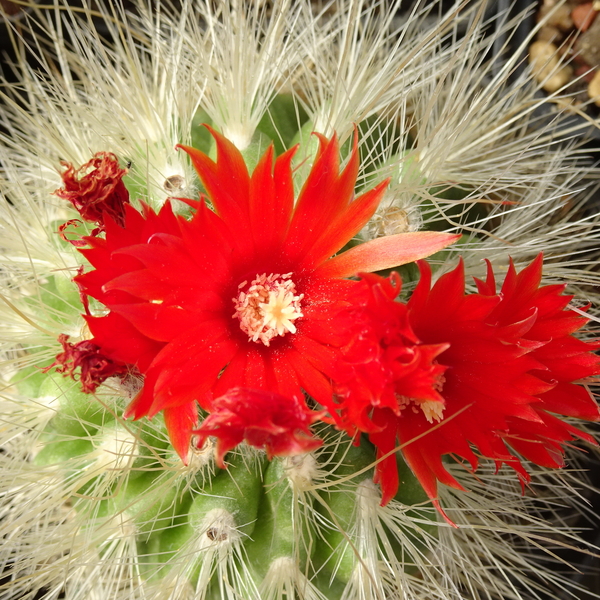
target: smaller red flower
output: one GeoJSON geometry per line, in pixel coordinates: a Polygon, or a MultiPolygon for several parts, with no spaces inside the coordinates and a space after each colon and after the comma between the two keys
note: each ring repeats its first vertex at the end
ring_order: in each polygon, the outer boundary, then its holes
{"type": "Polygon", "coordinates": [[[352,437],[357,431],[374,432],[380,429],[370,418],[373,407],[388,408],[398,416],[402,410],[409,407],[416,412],[422,411],[430,423],[435,415],[441,415],[445,406],[444,398],[439,393],[446,367],[437,363],[436,357],[448,348],[448,344],[422,344],[412,330],[406,305],[394,301],[401,289],[401,278],[394,272],[388,280],[372,274],[361,274],[362,279],[360,291],[356,295],[356,305],[349,310],[348,321],[354,323],[352,341],[344,349],[344,359],[352,368],[344,372],[352,378],[337,382],[336,390],[339,398],[343,426],[352,437]]]}
{"type": "Polygon", "coordinates": [[[208,436],[217,436],[216,461],[218,466],[224,468],[224,455],[244,440],[250,445],[265,449],[269,460],[274,456],[295,455],[312,451],[322,445],[322,440],[313,437],[310,430],[310,425],[322,417],[324,412],[309,411],[303,399],[295,397],[285,397],[279,394],[260,390],[234,388],[214,401],[212,412],[194,433],[198,435],[198,445],[202,446],[208,436]]]}
{"type": "Polygon", "coordinates": [[[84,393],[92,393],[108,378],[114,376],[124,376],[128,374],[131,368],[126,365],[112,360],[103,355],[99,346],[90,340],[85,340],[74,344],[68,341],[69,335],[61,334],[58,339],[63,348],[63,352],[59,353],[52,364],[44,368],[42,372],[46,372],[55,367],[57,372],[70,376],[75,381],[75,370],[80,369],[79,379],[84,393]]]}
{"type": "Polygon", "coordinates": [[[70,202],[85,221],[96,223],[99,227],[92,233],[95,235],[104,230],[104,220],[108,215],[118,224],[123,225],[125,216],[124,206],[129,203],[129,194],[122,180],[127,171],[121,168],[115,155],[108,152],[99,152],[89,161],[76,170],[70,162],[60,162],[66,169],[61,175],[64,187],[54,191],[55,195],[70,202]]]}
{"type": "Polygon", "coordinates": [[[600,372],[600,358],[594,352],[600,345],[582,341],[573,335],[589,321],[566,307],[573,297],[563,295],[564,285],[541,285],[542,255],[518,274],[512,263],[500,292],[496,292],[495,278],[489,264],[487,281],[477,281],[479,293],[466,295],[463,263],[431,285],[431,271],[426,262],[420,260],[421,279],[406,306],[394,301],[399,289],[397,275],[388,280],[372,275],[362,280],[371,287],[371,296],[355,319],[363,319],[361,344],[367,339],[370,346],[361,365],[351,347],[346,347],[346,360],[352,364],[356,376],[340,389],[340,409],[350,433],[357,429],[368,433],[377,450],[378,462],[376,476],[381,485],[383,504],[393,497],[399,485],[395,454],[398,447],[436,507],[443,513],[437,499],[437,481],[462,490],[443,462],[444,454],[467,461],[475,472],[481,455],[512,467],[524,483],[530,479],[521,457],[546,468],[563,467],[564,445],[577,438],[594,443],[593,437],[559,418],[565,416],[594,421],[600,420],[599,407],[581,381],[600,372]],[[407,385],[403,379],[406,365],[415,366],[407,385]],[[368,403],[365,388],[377,391],[368,403]]]}

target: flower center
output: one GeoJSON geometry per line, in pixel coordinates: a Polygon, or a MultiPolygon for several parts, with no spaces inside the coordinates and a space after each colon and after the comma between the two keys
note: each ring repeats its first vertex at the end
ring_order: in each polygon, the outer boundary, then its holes
{"type": "MultiPolygon", "coordinates": [[[[438,424],[443,418],[443,414],[445,407],[444,401],[440,398],[440,400],[425,400],[403,396],[396,396],[399,403],[400,410],[410,407],[416,413],[421,410],[429,423],[437,422],[438,424]]],[[[445,382],[445,378],[443,374],[439,374],[433,384],[433,389],[438,392],[442,391],[445,382]]]]}
{"type": "Polygon", "coordinates": [[[259,275],[248,285],[247,280],[238,285],[239,293],[237,297],[232,299],[236,310],[233,317],[239,319],[241,329],[249,336],[249,340],[257,343],[261,342],[267,347],[274,337],[297,332],[293,321],[303,316],[301,309],[301,301],[305,295],[297,295],[295,284],[291,279],[292,273],[282,274],[259,275]]]}

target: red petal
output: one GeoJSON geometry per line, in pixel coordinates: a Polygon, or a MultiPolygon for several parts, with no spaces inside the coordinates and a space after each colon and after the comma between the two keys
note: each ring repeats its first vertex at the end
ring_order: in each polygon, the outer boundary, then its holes
{"type": "Polygon", "coordinates": [[[545,410],[562,415],[567,416],[575,417],[591,421],[600,421],[600,410],[592,394],[586,387],[569,383],[558,383],[554,388],[545,393],[540,404],[545,410]]]}
{"type": "Polygon", "coordinates": [[[372,272],[395,267],[412,262],[430,255],[456,242],[462,236],[435,232],[411,232],[378,238],[352,248],[332,258],[315,270],[315,276],[325,278],[346,277],[353,276],[361,272],[372,272]]]}
{"type": "Polygon", "coordinates": [[[253,246],[250,227],[249,202],[249,193],[250,179],[245,162],[239,150],[228,140],[210,127],[206,125],[215,140],[217,148],[217,159],[216,163],[202,152],[194,148],[181,145],[175,146],[182,149],[189,155],[200,178],[205,187],[218,215],[222,218],[234,237],[233,241],[242,252],[251,250],[253,246]]]}
{"type": "Polygon", "coordinates": [[[183,463],[187,466],[192,430],[198,425],[198,417],[196,403],[197,402],[193,401],[186,404],[172,408],[168,408],[164,410],[164,418],[166,427],[173,447],[181,458],[183,463]]]}
{"type": "Polygon", "coordinates": [[[182,145],[177,145],[176,148],[181,148],[188,154],[214,205],[217,213],[228,223],[233,222],[241,216],[248,217],[248,204],[250,179],[246,165],[242,155],[232,142],[209,126],[205,125],[215,140],[217,148],[217,162],[213,161],[200,150],[182,145]]]}
{"type": "Polygon", "coordinates": [[[146,371],[151,362],[164,346],[164,344],[150,339],[142,334],[122,317],[114,313],[110,313],[103,317],[85,317],[96,342],[107,356],[114,360],[137,366],[142,373],[146,371]]]}
{"type": "Polygon", "coordinates": [[[269,258],[275,252],[279,251],[282,243],[289,229],[294,203],[293,183],[291,167],[291,161],[298,147],[293,148],[277,158],[273,172],[273,149],[271,145],[263,156],[253,172],[250,187],[250,218],[255,245],[261,256],[269,258]]]}
{"type": "Polygon", "coordinates": [[[339,177],[339,151],[337,138],[335,135],[330,141],[319,135],[320,148],[312,168],[300,193],[296,205],[285,247],[286,254],[295,258],[301,256],[320,238],[321,232],[325,230],[332,220],[349,202],[352,191],[347,192],[345,198],[336,194],[339,177]]]}
{"type": "Polygon", "coordinates": [[[294,369],[301,387],[318,402],[327,407],[333,407],[333,392],[331,384],[321,373],[299,353],[295,350],[291,349],[286,353],[290,366],[294,369]]]}
{"type": "Polygon", "coordinates": [[[384,195],[390,180],[387,179],[368,192],[355,199],[345,211],[332,220],[328,228],[323,231],[318,241],[312,246],[307,254],[303,259],[303,263],[307,266],[318,265],[336,253],[360,231],[372,216],[384,195]]]}
{"type": "MultiPolygon", "coordinates": [[[[167,343],[190,329],[190,313],[179,307],[161,304],[144,303],[141,304],[112,305],[111,309],[114,314],[121,315],[143,335],[153,340],[167,343]]],[[[203,318],[202,312],[193,315],[197,318],[203,318]]]]}
{"type": "Polygon", "coordinates": [[[238,349],[237,344],[228,339],[219,339],[215,337],[214,342],[196,346],[179,342],[170,344],[157,358],[149,369],[149,375],[154,371],[159,371],[154,388],[154,399],[148,414],[152,416],[165,408],[177,406],[198,398],[212,387],[219,374],[236,353],[238,349]],[[194,377],[189,376],[194,373],[194,377]]]}

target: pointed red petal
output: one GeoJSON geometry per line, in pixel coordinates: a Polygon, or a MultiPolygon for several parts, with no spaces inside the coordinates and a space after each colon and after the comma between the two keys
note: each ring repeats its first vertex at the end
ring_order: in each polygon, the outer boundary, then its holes
{"type": "Polygon", "coordinates": [[[179,406],[197,398],[209,390],[217,379],[219,374],[237,352],[237,345],[228,339],[218,339],[216,335],[212,344],[205,343],[195,347],[190,344],[172,344],[168,348],[169,352],[162,351],[161,355],[162,361],[155,361],[149,372],[154,370],[159,371],[154,388],[154,398],[148,414],[151,417],[166,408],[179,406]],[[194,373],[196,377],[190,378],[189,373],[194,373]]]}
{"type": "MultiPolygon", "coordinates": [[[[141,303],[137,304],[111,305],[111,311],[121,316],[137,329],[140,333],[149,338],[161,342],[168,342],[190,329],[190,313],[178,307],[164,304],[141,303]]],[[[194,313],[194,317],[203,316],[202,313],[194,313]]]]}
{"type": "Polygon", "coordinates": [[[166,427],[173,447],[181,458],[183,463],[187,466],[192,430],[198,425],[198,417],[197,413],[196,402],[192,401],[184,405],[172,408],[166,408],[164,411],[164,418],[166,427]]]}
{"type": "Polygon", "coordinates": [[[192,163],[205,187],[218,215],[222,217],[233,234],[243,238],[235,240],[242,249],[248,244],[250,223],[248,207],[250,179],[245,162],[240,152],[233,143],[207,125],[216,143],[217,149],[217,162],[212,161],[209,157],[199,150],[188,146],[179,145],[175,148],[181,148],[190,156],[192,163]]]}
{"type": "Polygon", "coordinates": [[[149,376],[145,376],[144,385],[124,411],[124,418],[128,418],[132,417],[135,421],[148,414],[151,405],[153,401],[153,389],[155,377],[149,376]]]}
{"type": "Polygon", "coordinates": [[[150,339],[142,334],[121,316],[114,313],[101,317],[85,317],[91,332],[94,336],[94,340],[102,349],[103,353],[113,360],[135,365],[140,371],[145,372],[152,361],[164,346],[164,344],[150,339]]]}
{"type": "Polygon", "coordinates": [[[315,276],[326,278],[347,277],[355,275],[361,272],[372,272],[394,267],[416,261],[432,254],[450,245],[460,239],[460,235],[433,232],[427,232],[404,233],[375,239],[352,248],[334,257],[315,270],[315,276]]]}
{"type": "Polygon", "coordinates": [[[297,149],[295,147],[278,157],[273,168],[273,148],[271,145],[261,159],[252,174],[250,186],[250,220],[256,247],[260,249],[261,256],[270,257],[279,247],[287,233],[291,219],[294,203],[293,181],[291,167],[291,161],[297,149]]]}
{"type": "Polygon", "coordinates": [[[353,185],[348,187],[345,174],[339,175],[339,150],[336,135],[330,141],[320,135],[320,150],[309,175],[300,193],[295,209],[285,247],[286,254],[296,260],[306,254],[320,238],[323,233],[340,212],[344,210],[352,198],[353,185]]]}
{"type": "Polygon", "coordinates": [[[495,277],[491,263],[487,258],[486,263],[487,276],[485,281],[475,277],[473,278],[476,284],[478,292],[483,295],[487,295],[492,296],[496,294],[496,286],[495,277]]]}
{"type": "Polygon", "coordinates": [[[279,224],[273,223],[273,209],[275,205],[275,183],[273,177],[273,161],[274,149],[272,143],[258,162],[250,180],[249,197],[249,215],[252,232],[256,243],[261,241],[270,248],[272,233],[279,224]]]}
{"type": "Polygon", "coordinates": [[[383,196],[390,180],[387,179],[368,192],[355,199],[344,212],[334,219],[326,230],[322,232],[320,239],[313,246],[303,260],[306,266],[318,265],[337,252],[359,232],[373,215],[383,196]]]}

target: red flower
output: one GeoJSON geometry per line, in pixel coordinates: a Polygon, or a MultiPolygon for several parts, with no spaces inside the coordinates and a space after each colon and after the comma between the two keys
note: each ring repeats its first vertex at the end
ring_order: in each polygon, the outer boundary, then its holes
{"type": "Polygon", "coordinates": [[[348,314],[353,325],[350,343],[343,349],[344,360],[353,367],[346,372],[347,380],[337,382],[336,391],[339,397],[341,418],[344,427],[352,437],[357,431],[374,432],[380,430],[371,419],[372,408],[388,408],[398,416],[407,407],[422,410],[430,422],[437,415],[442,413],[445,405],[443,397],[438,393],[446,367],[437,363],[434,358],[448,348],[448,344],[421,344],[410,326],[407,305],[393,301],[400,292],[401,280],[396,272],[388,279],[371,274],[363,274],[361,285],[357,291],[356,305],[349,309],[348,314]]]}
{"type": "Polygon", "coordinates": [[[291,398],[302,397],[303,389],[321,404],[332,405],[332,380],[337,376],[339,349],[347,334],[344,321],[335,320],[340,310],[351,302],[357,283],[345,277],[412,261],[453,243],[457,236],[431,232],[394,235],[357,246],[332,258],[368,221],[383,195],[387,181],[354,200],[353,192],[358,170],[357,139],[346,167],[339,173],[338,142],[320,137],[320,150],[298,200],[294,202],[291,162],[295,148],[273,160],[273,147],[269,148],[250,177],[240,152],[226,138],[211,130],[217,145],[217,163],[196,149],[182,147],[190,156],[214,210],[209,209],[204,201],[188,201],[196,211],[190,220],[174,215],[168,201],[157,215],[146,206],[142,215],[127,204],[124,224],[106,217],[106,239],[87,237],[90,247],[81,251],[96,269],[75,278],[83,290],[110,309],[105,317],[86,317],[97,344],[111,359],[134,365],[145,375],[144,387],[126,412],[136,418],[163,412],[174,447],[185,461],[196,418],[196,401],[210,413],[214,408],[213,400],[238,387],[257,389],[291,398]]]}
{"type": "MultiPolygon", "coordinates": [[[[95,235],[104,229],[105,218],[108,217],[122,226],[124,219],[124,206],[129,203],[129,194],[122,180],[128,170],[119,168],[118,160],[114,154],[106,152],[99,152],[88,162],[77,169],[69,162],[60,162],[66,169],[61,176],[63,180],[64,187],[55,191],[55,195],[70,202],[84,220],[95,223],[99,226],[91,235],[95,235]]],[[[72,224],[74,219],[67,223],[72,224]]]]}
{"type": "Polygon", "coordinates": [[[107,358],[100,350],[99,346],[90,340],[86,340],[73,344],[68,341],[69,335],[61,334],[58,339],[63,347],[63,351],[57,355],[55,361],[42,371],[46,372],[56,366],[56,372],[71,376],[75,380],[75,371],[78,370],[83,392],[92,393],[108,378],[114,376],[126,376],[130,369],[125,365],[107,358]]]}
{"type": "MultiPolygon", "coordinates": [[[[368,431],[380,457],[391,454],[378,464],[377,475],[382,486],[384,504],[396,493],[398,480],[394,449],[401,444],[404,457],[436,506],[441,510],[436,498],[438,481],[456,488],[461,487],[444,466],[443,455],[450,454],[468,461],[474,471],[479,464],[474,449],[481,455],[512,466],[525,483],[529,478],[519,456],[545,467],[563,466],[563,445],[576,437],[593,442],[592,437],[560,419],[557,415],[593,420],[600,419],[599,408],[587,389],[577,382],[600,372],[600,358],[593,352],[600,344],[583,342],[572,335],[588,321],[566,308],[572,297],[563,295],[564,285],[541,286],[542,255],[518,274],[512,264],[500,292],[496,293],[494,276],[490,266],[486,282],[478,281],[479,294],[466,294],[462,262],[453,272],[443,276],[431,288],[431,270],[424,261],[420,261],[421,279],[406,307],[394,302],[391,283],[373,275],[366,279],[374,295],[387,300],[388,308],[379,310],[383,322],[371,328],[371,335],[379,334],[380,357],[395,353],[400,357],[399,374],[403,373],[404,357],[429,348],[429,355],[416,367],[423,372],[415,380],[426,384],[434,373],[444,373],[429,389],[430,397],[419,387],[412,395],[400,392],[401,401],[393,405],[388,400],[383,407],[373,400],[368,427],[360,420],[362,431],[368,431]],[[439,397],[438,410],[424,410],[422,398],[434,403],[439,397]],[[430,350],[446,347],[439,353],[430,350]],[[408,326],[403,320],[407,314],[408,326]]],[[[382,357],[379,362],[385,374],[374,386],[384,389],[380,397],[402,388],[403,382],[382,357]]],[[[341,413],[350,414],[355,403],[365,411],[364,388],[360,385],[355,389],[350,387],[341,398],[341,413]]]]}
{"type": "Polygon", "coordinates": [[[216,450],[216,462],[219,467],[224,468],[223,460],[226,453],[244,440],[252,446],[265,449],[268,457],[294,455],[312,451],[321,445],[322,441],[311,436],[310,425],[319,419],[323,413],[311,411],[306,406],[305,402],[296,397],[290,398],[266,391],[234,388],[213,402],[213,411],[194,433],[198,435],[198,445],[202,446],[208,436],[216,436],[218,440],[216,450]]]}

